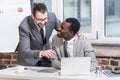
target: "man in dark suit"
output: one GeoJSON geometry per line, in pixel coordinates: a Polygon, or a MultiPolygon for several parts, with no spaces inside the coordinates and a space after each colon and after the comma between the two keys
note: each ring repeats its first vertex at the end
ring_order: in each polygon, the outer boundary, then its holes
{"type": "Polygon", "coordinates": [[[54,29],[57,30],[60,24],[60,21],[56,18],[55,14],[51,12],[51,13],[47,11],[47,10],[46,6],[42,3],[36,3],[33,8],[32,11],[32,15],[28,16],[20,23],[19,28],[19,42],[18,51],[17,60],[19,64],[27,66],[51,66],[51,61],[50,59],[55,57],[56,55],[54,51],[50,50],[49,37],[50,39],[51,34],[54,29]]]}
{"type": "Polygon", "coordinates": [[[91,45],[89,41],[86,39],[80,39],[77,35],[78,32],[80,28],[80,24],[78,20],[75,18],[67,18],[66,20],[62,22],[58,30],[57,31],[57,35],[54,36],[52,40],[53,45],[53,49],[55,50],[57,55],[56,58],[55,57],[52,61],[52,66],[56,68],[60,68],[61,65],[60,64],[61,58],[64,57],[91,57],[91,72],[93,69],[94,71],[97,65],[96,60],[96,58],[94,52],[94,50],[91,45]]]}

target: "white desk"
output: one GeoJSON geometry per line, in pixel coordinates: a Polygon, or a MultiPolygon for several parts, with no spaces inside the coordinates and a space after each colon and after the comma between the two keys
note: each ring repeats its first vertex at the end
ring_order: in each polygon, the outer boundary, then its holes
{"type": "MultiPolygon", "coordinates": [[[[120,77],[108,77],[104,75],[103,74],[101,78],[96,77],[95,73],[93,72],[91,72],[89,76],[82,75],[80,76],[61,76],[59,75],[59,71],[58,71],[54,73],[48,73],[42,72],[38,72],[34,70],[26,70],[25,72],[19,73],[16,72],[16,67],[11,67],[13,68],[9,68],[1,70],[0,71],[0,80],[120,80],[120,77]]],[[[44,69],[48,69],[50,68],[42,67],[28,67],[26,68],[36,69],[40,69],[38,70],[42,69],[40,70],[44,69]]]]}

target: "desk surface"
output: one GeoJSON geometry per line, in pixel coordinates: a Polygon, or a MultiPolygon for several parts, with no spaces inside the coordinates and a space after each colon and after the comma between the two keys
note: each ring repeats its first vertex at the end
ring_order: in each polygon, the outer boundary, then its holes
{"type": "Polygon", "coordinates": [[[90,75],[86,75],[72,76],[61,76],[59,75],[60,71],[54,72],[55,73],[43,72],[38,71],[40,72],[36,71],[39,70],[48,69],[52,69],[54,68],[40,67],[25,67],[30,69],[23,71],[25,72],[18,73],[16,67],[11,67],[13,68],[9,68],[1,70],[0,71],[0,80],[97,80],[97,78],[99,78],[99,80],[120,80],[120,77],[108,77],[103,74],[102,73],[102,77],[97,77],[96,76],[94,72],[91,72],[90,75]]]}

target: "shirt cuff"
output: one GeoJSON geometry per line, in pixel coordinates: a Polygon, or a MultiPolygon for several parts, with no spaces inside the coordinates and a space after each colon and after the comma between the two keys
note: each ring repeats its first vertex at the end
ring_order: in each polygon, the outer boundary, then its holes
{"type": "Polygon", "coordinates": [[[40,59],[42,57],[41,53],[43,52],[41,51],[40,50],[39,57],[40,59]]]}

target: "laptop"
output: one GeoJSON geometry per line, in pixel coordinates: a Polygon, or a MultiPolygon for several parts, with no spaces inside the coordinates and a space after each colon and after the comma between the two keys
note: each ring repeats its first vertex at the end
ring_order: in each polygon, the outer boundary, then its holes
{"type": "Polygon", "coordinates": [[[74,57],[70,58],[62,58],[61,61],[61,70],[60,74],[61,76],[74,75],[88,75],[90,73],[90,69],[91,63],[90,64],[91,58],[89,57],[74,57]]]}

